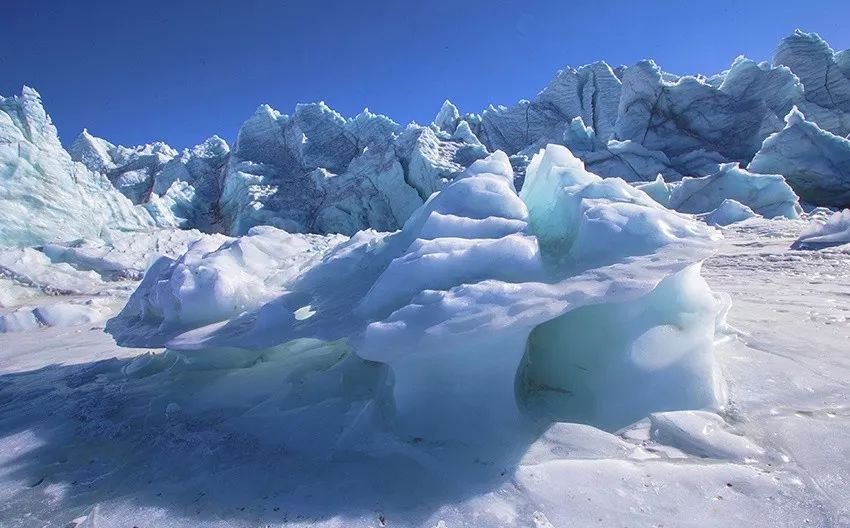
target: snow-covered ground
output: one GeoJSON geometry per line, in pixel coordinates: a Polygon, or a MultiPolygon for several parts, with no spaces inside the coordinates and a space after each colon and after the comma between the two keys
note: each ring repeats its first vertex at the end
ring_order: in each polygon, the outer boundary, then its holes
{"type": "Polygon", "coordinates": [[[376,368],[352,355],[344,343],[301,342],[237,368],[195,369],[177,364],[175,352],[118,347],[103,329],[104,319],[120,310],[139,277],[115,272],[116,266],[130,269],[156,249],[173,257],[183,252],[189,240],[135,244],[123,259],[112,256],[107,267],[95,249],[66,254],[61,269],[32,255],[24,264],[3,251],[3,292],[11,292],[0,315],[60,303],[96,307],[103,317],[72,326],[38,327],[0,334],[0,520],[3,527],[58,526],[231,526],[442,527],[527,526],[843,526],[850,523],[850,314],[850,244],[811,252],[788,249],[806,226],[806,221],[751,219],[724,229],[717,254],[705,262],[702,273],[713,290],[731,295],[727,336],[714,350],[726,384],[728,404],[721,413],[682,411],[659,413],[613,434],[587,425],[557,423],[506,443],[484,441],[461,450],[414,437],[403,441],[375,431],[369,421],[376,368]],[[28,272],[29,287],[10,287],[10,269],[28,272]],[[346,415],[345,435],[337,429],[341,413],[346,415]]]}

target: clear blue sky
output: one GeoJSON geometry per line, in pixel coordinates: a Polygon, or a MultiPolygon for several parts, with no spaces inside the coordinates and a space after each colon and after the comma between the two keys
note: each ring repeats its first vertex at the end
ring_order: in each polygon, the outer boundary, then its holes
{"type": "Polygon", "coordinates": [[[738,54],[769,61],[780,38],[797,27],[820,33],[836,49],[850,48],[850,1],[758,0],[670,1],[666,0],[454,1],[350,0],[327,1],[217,0],[20,0],[3,4],[0,42],[0,95],[17,94],[24,83],[39,89],[66,145],[84,128],[119,144],[136,144],[162,139],[179,148],[192,145],[214,133],[232,141],[241,123],[263,102],[289,114],[296,103],[323,100],[345,116],[352,116],[366,106],[399,122],[429,122],[447,97],[465,111],[481,111],[488,103],[507,104],[535,95],[559,69],[602,59],[616,65],[653,57],[665,70],[677,73],[714,73],[726,68],[738,54]]]}

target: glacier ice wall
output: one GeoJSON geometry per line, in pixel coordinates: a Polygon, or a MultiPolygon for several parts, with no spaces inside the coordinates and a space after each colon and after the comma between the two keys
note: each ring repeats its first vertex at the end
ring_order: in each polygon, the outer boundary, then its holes
{"type": "MultiPolygon", "coordinates": [[[[268,224],[294,232],[340,233],[349,234],[369,227],[384,231],[398,229],[415,209],[475,160],[486,156],[487,151],[467,126],[448,132],[437,127],[400,126],[384,116],[365,111],[352,119],[345,119],[322,103],[298,106],[292,116],[282,115],[264,104],[240,129],[224,181],[220,208],[229,233],[242,234],[255,225],[268,224]]],[[[443,122],[452,121],[452,114],[441,112],[443,122]]]]}
{"type": "MultiPolygon", "coordinates": [[[[671,75],[650,60],[614,68],[603,62],[563,70],[535,97],[510,106],[491,106],[480,113],[462,113],[447,100],[429,126],[401,125],[366,110],[354,118],[344,118],[322,103],[298,105],[292,115],[284,115],[264,104],[240,128],[232,154],[222,140],[215,138],[181,154],[161,142],[127,149],[83,133],[70,149],[74,158],[103,173],[135,203],[143,203],[159,222],[240,236],[256,225],[270,225],[292,232],[336,233],[351,234],[361,229],[393,230],[401,227],[413,211],[476,160],[498,150],[506,152],[516,173],[516,186],[522,186],[525,170],[534,154],[547,144],[565,145],[594,173],[633,182],[653,181],[660,173],[666,182],[709,176],[726,179],[728,163],[748,165],[762,148],[766,138],[784,129],[783,119],[795,106],[824,131],[841,137],[850,133],[850,71],[846,52],[836,53],[817,35],[797,31],[782,41],[771,65],[737,57],[728,70],[712,77],[671,75]]],[[[833,191],[828,173],[823,192],[810,193],[810,200],[820,200],[833,191]]],[[[750,207],[767,198],[747,200],[725,195],[750,207]]],[[[795,178],[774,165],[767,173],[795,178]]]]}
{"type": "Polygon", "coordinates": [[[840,207],[850,205],[850,139],[842,138],[822,129],[816,124],[808,119],[795,107],[786,115],[784,128],[766,139],[761,149],[747,167],[753,172],[782,174],[801,198],[814,204],[840,207]]]}
{"type": "Polygon", "coordinates": [[[43,107],[40,96],[35,90],[25,86],[21,96],[0,97],[0,245],[33,245],[54,241],[108,236],[108,230],[137,230],[152,228],[156,223],[147,211],[135,206],[115,189],[105,176],[91,171],[82,164],[74,162],[61,145],[55,127],[43,107]]]}
{"type": "Polygon", "coordinates": [[[224,170],[229,157],[229,145],[222,139],[214,135],[197,146],[179,152],[162,142],[132,147],[116,146],[103,139],[92,136],[86,129],[75,140],[69,149],[72,159],[84,164],[91,170],[105,175],[113,185],[134,203],[143,205],[151,215],[162,223],[188,229],[196,228],[206,232],[219,232],[224,231],[218,209],[224,170]]]}

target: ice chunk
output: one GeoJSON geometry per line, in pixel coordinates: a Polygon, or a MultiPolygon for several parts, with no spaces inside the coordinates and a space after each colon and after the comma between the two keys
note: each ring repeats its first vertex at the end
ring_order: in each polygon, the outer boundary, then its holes
{"type": "Polygon", "coordinates": [[[824,218],[819,216],[815,216],[807,227],[793,244],[791,248],[800,249],[820,249],[826,247],[841,245],[850,243],[850,208],[845,210],[836,212],[824,218]]]}
{"type": "Polygon", "coordinates": [[[555,259],[568,259],[579,265],[602,262],[613,262],[626,255],[646,254],[679,238],[706,235],[690,221],[674,214],[670,214],[647,195],[619,179],[604,179],[587,171],[582,162],[563,147],[549,145],[534,158],[528,168],[525,182],[520,195],[529,208],[529,223],[540,241],[542,249],[555,259]]]}
{"type": "Polygon", "coordinates": [[[725,200],[730,199],[746,206],[758,214],[767,218],[782,217],[794,219],[798,217],[801,210],[796,196],[783,177],[776,174],[758,174],[752,173],[733,164],[724,164],[717,173],[702,178],[685,178],[680,182],[670,184],[672,191],[667,206],[681,212],[698,214],[710,212],[720,207],[725,200]]]}
{"type": "Polygon", "coordinates": [[[94,323],[102,320],[110,313],[109,309],[90,302],[86,303],[76,302],[57,302],[34,307],[21,307],[12,312],[0,316],[0,333],[20,332],[35,329],[41,327],[68,327],[94,323]]]}
{"type": "MultiPolygon", "coordinates": [[[[454,133],[460,119],[460,115],[456,106],[448,100],[445,100],[433,122],[433,125],[447,133],[452,134],[454,133]]],[[[469,126],[467,122],[467,127],[469,126]]]]}
{"type": "MultiPolygon", "coordinates": [[[[486,435],[504,443],[523,431],[528,417],[551,420],[553,416],[526,402],[539,400],[540,387],[552,385],[576,391],[576,398],[612,402],[610,386],[622,384],[631,391],[628,401],[612,405],[610,414],[583,415],[557,403],[561,419],[582,420],[612,429],[658,410],[714,406],[722,398],[711,354],[717,305],[699,274],[699,262],[711,253],[714,230],[665,208],[621,180],[604,180],[586,171],[565,147],[549,146],[532,159],[523,196],[516,196],[509,159],[500,152],[471,165],[464,174],[425,202],[407,221],[401,231],[393,234],[362,232],[327,252],[321,260],[287,281],[275,298],[244,314],[222,311],[216,317],[234,317],[229,321],[189,330],[167,344],[193,362],[252,361],[259,351],[307,337],[330,342],[345,337],[361,358],[387,365],[392,373],[381,402],[392,409],[391,427],[401,436],[466,441],[486,435]],[[592,372],[594,382],[580,385],[583,370],[563,366],[559,357],[593,362],[595,326],[580,323],[590,310],[618,332],[601,332],[613,341],[604,367],[592,372]],[[546,327],[559,327],[570,339],[531,339],[546,327]],[[570,356],[569,343],[587,343],[570,356]]],[[[147,274],[161,284],[177,284],[184,273],[169,262],[147,274]]],[[[230,306],[241,297],[224,294],[202,306],[230,306]]],[[[146,279],[133,298],[150,300],[153,280],[146,279]]],[[[184,299],[181,289],[170,288],[174,304],[184,299]]],[[[204,323],[183,317],[186,329],[204,323]]],[[[110,329],[120,328],[121,317],[110,322],[110,329]]]]}
{"type": "Polygon", "coordinates": [[[730,199],[725,199],[718,208],[703,216],[703,219],[710,225],[725,226],[754,217],[756,214],[753,210],[737,201],[730,199]]]}
{"type": "Polygon", "coordinates": [[[748,169],[752,172],[782,174],[801,199],[820,205],[843,206],[850,204],[850,140],[835,135],[818,127],[815,123],[808,121],[795,106],[785,118],[785,128],[767,138],[759,151],[750,163],[748,169]]]}

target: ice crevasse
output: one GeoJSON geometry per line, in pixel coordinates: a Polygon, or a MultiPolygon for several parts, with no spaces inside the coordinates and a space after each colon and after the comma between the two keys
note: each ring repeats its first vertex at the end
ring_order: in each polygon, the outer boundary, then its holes
{"type": "MultiPolygon", "coordinates": [[[[293,276],[277,282],[274,296],[257,295],[258,301],[237,315],[222,309],[216,322],[179,320],[180,289],[172,287],[188,274],[201,272],[189,261],[202,262],[211,281],[256,281],[256,277],[233,278],[211,272],[235,245],[231,242],[212,252],[219,258],[166,261],[154,266],[126,307],[106,328],[122,343],[143,334],[151,336],[148,346],[166,345],[194,364],[220,364],[222,358],[249,363],[268,351],[307,338],[329,342],[343,339],[360,359],[385,369],[375,393],[382,419],[401,436],[434,440],[506,439],[537,420],[583,422],[614,430],[656,411],[718,407],[724,396],[712,355],[717,321],[725,309],[700,276],[701,261],[712,253],[715,229],[661,206],[643,192],[618,179],[603,179],[589,172],[564,146],[550,145],[532,157],[521,194],[515,191],[509,158],[500,151],[472,164],[461,176],[418,208],[398,232],[362,231],[335,246],[323,248],[293,276]],[[174,329],[167,343],[156,341],[162,327],[174,329]],[[156,331],[139,332],[145,325],[156,331]]],[[[269,228],[251,234],[256,245],[265,237],[280,237],[280,231],[269,228]]],[[[231,283],[232,291],[247,291],[231,283]]]]}

